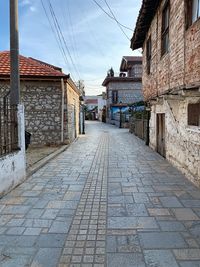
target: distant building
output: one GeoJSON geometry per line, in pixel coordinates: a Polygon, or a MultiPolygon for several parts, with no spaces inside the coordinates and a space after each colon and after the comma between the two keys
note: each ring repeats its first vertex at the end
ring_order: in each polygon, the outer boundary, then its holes
{"type": "Polygon", "coordinates": [[[105,93],[100,94],[102,95],[88,96],[86,96],[84,97],[86,109],[86,119],[94,120],[98,120],[102,121],[102,111],[104,107],[106,104],[106,99],[105,93]]]}
{"type": "Polygon", "coordinates": [[[106,102],[107,112],[107,122],[114,124],[119,125],[120,121],[120,113],[124,114],[123,115],[123,123],[129,121],[129,111],[132,105],[137,102],[143,100],[142,91],[142,57],[124,56],[122,59],[120,67],[120,72],[119,76],[115,76],[114,72],[112,69],[108,71],[107,76],[103,82],[102,85],[106,87],[107,103],[106,102]]]}
{"type": "Polygon", "coordinates": [[[151,0],[143,0],[142,6],[139,15],[131,44],[132,49],[143,48],[143,90],[145,99],[148,103],[151,110],[150,127],[150,146],[170,161],[189,177],[191,180],[200,185],[200,1],[192,0],[159,0],[155,1],[151,0]]]}

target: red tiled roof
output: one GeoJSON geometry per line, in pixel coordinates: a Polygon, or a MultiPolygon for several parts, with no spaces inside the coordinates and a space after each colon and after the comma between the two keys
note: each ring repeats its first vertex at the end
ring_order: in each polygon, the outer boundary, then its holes
{"type": "Polygon", "coordinates": [[[85,104],[98,104],[98,100],[96,99],[86,99],[85,102],[85,104]]]}
{"type": "MultiPolygon", "coordinates": [[[[20,76],[23,77],[42,77],[46,78],[51,77],[51,78],[56,77],[54,78],[64,77],[68,77],[68,75],[66,75],[60,71],[56,67],[52,66],[47,63],[43,62],[43,63],[36,60],[32,58],[28,58],[20,55],[19,58],[20,64],[19,62],[20,70],[20,76]]],[[[2,51],[4,52],[0,52],[0,77],[10,76],[10,52],[8,51],[2,51]]]]}

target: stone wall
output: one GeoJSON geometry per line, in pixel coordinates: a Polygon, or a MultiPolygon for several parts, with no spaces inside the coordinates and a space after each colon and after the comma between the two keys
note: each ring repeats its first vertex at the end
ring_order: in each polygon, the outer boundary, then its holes
{"type": "Polygon", "coordinates": [[[26,130],[32,134],[31,141],[31,145],[36,145],[59,144],[61,141],[61,101],[62,97],[61,84],[60,82],[21,82],[21,95],[25,108],[25,126],[26,130]]]}
{"type": "Polygon", "coordinates": [[[135,102],[139,101],[143,99],[142,92],[142,83],[140,82],[110,82],[107,89],[108,95],[107,101],[107,105],[113,104],[112,103],[112,90],[117,90],[118,92],[118,104],[121,100],[122,103],[131,104],[135,102]]]}
{"type": "MultiPolygon", "coordinates": [[[[21,99],[24,105],[25,111],[25,129],[32,134],[31,139],[31,145],[36,146],[52,144],[59,144],[61,141],[61,101],[62,95],[61,86],[61,82],[49,81],[50,82],[38,81],[21,81],[21,99]]],[[[5,91],[9,91],[10,87],[8,82],[0,82],[1,96],[5,91]]]]}
{"type": "Polygon", "coordinates": [[[156,123],[156,115],[159,113],[165,113],[165,138],[166,154],[166,158],[171,162],[190,178],[192,181],[198,185],[200,185],[200,132],[198,127],[192,126],[187,126],[187,111],[188,103],[194,103],[198,102],[199,98],[197,97],[188,97],[182,100],[161,100],[157,104],[152,106],[152,109],[150,123],[150,145],[155,151],[157,148],[156,123]]]}
{"type": "Polygon", "coordinates": [[[198,20],[186,30],[185,19],[185,0],[175,0],[170,2],[170,23],[169,28],[170,52],[162,56],[161,55],[161,36],[162,14],[162,9],[165,1],[162,1],[152,22],[143,47],[144,52],[143,63],[143,90],[145,99],[151,98],[162,94],[166,91],[184,87],[196,86],[200,86],[200,52],[199,54],[200,46],[200,20],[198,20]],[[152,49],[151,72],[149,75],[147,74],[146,45],[148,39],[151,34],[152,49]]]}

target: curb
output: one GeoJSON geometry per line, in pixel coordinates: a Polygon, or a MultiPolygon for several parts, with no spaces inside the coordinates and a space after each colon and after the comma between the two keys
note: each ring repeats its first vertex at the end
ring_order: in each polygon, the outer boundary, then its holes
{"type": "Polygon", "coordinates": [[[32,166],[31,167],[27,169],[26,174],[26,179],[28,178],[41,168],[45,165],[50,161],[63,152],[68,149],[71,145],[77,141],[79,137],[77,137],[74,141],[67,145],[62,146],[61,148],[55,151],[44,158],[40,160],[32,166]]]}

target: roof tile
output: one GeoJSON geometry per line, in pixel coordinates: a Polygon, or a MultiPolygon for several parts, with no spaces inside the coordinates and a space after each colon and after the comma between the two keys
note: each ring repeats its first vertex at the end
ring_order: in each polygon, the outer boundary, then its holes
{"type": "MultiPolygon", "coordinates": [[[[67,76],[67,75],[58,70],[60,69],[58,68],[45,62],[41,62],[32,58],[29,58],[19,55],[19,58],[20,76],[30,76],[35,77],[33,76],[50,77],[63,77],[67,76]]],[[[8,51],[2,51],[4,52],[0,52],[0,77],[5,76],[10,76],[10,52],[8,51]]]]}

